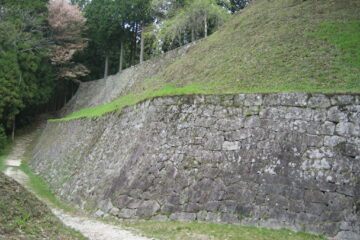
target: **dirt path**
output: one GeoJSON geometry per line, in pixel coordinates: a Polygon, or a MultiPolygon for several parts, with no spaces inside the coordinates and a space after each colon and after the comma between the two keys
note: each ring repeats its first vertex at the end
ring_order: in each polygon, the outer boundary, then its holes
{"type": "MultiPolygon", "coordinates": [[[[134,234],[121,228],[121,227],[101,222],[101,221],[79,214],[71,214],[55,207],[47,201],[37,196],[41,200],[46,203],[54,214],[66,225],[75,229],[91,240],[150,240],[150,239],[134,235],[134,234]]],[[[29,186],[29,177],[22,171],[18,168],[21,164],[21,160],[27,148],[35,136],[35,132],[20,137],[16,140],[11,152],[5,161],[6,169],[5,167],[4,173],[18,182],[30,191],[34,193],[29,186]]]]}

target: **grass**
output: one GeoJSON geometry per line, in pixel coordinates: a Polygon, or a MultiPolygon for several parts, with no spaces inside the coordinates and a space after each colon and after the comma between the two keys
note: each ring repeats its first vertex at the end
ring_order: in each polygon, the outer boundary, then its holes
{"type": "Polygon", "coordinates": [[[31,152],[34,146],[37,137],[35,137],[31,144],[28,146],[21,162],[21,164],[19,168],[29,177],[29,185],[32,190],[37,195],[43,199],[44,199],[52,204],[56,207],[64,210],[70,212],[74,212],[74,209],[64,204],[59,200],[57,198],[53,192],[51,190],[46,182],[40,176],[35,174],[28,165],[28,161],[31,157],[32,156],[31,152]]]}
{"type": "MultiPolygon", "coordinates": [[[[329,43],[335,47],[335,54],[340,56],[340,62],[345,62],[350,65],[360,70],[360,49],[359,45],[360,37],[360,21],[349,21],[347,22],[338,22],[324,23],[320,24],[319,29],[315,34],[309,34],[309,36],[322,40],[329,43]]],[[[360,79],[356,82],[359,83],[360,79]]]]}
{"type": "Polygon", "coordinates": [[[46,182],[39,176],[33,173],[33,171],[28,167],[26,163],[22,163],[20,167],[19,168],[25,173],[26,173],[29,178],[29,183],[30,187],[34,192],[35,194],[44,199],[48,201],[58,208],[60,208],[66,211],[75,211],[70,207],[64,204],[56,198],[55,194],[51,191],[46,182]]]}
{"type": "Polygon", "coordinates": [[[242,12],[237,14],[218,31],[206,39],[191,47],[188,53],[168,66],[165,70],[153,77],[139,82],[126,92],[120,98],[109,104],[81,110],[59,120],[67,120],[84,117],[98,117],[108,112],[119,111],[125,106],[132,105],[146,99],[161,96],[192,94],[214,94],[268,92],[328,92],[332,93],[351,92],[360,92],[360,16],[357,11],[360,7],[360,2],[356,0],[323,0],[315,1],[285,0],[272,1],[262,0],[254,0],[252,4],[242,12]]]}
{"type": "Polygon", "coordinates": [[[0,150],[0,172],[2,172],[6,167],[5,162],[4,162],[7,157],[9,154],[11,149],[11,145],[10,144],[6,144],[4,148],[5,149],[0,150]]]}
{"type": "Polygon", "coordinates": [[[46,205],[41,202],[33,195],[16,182],[0,172],[0,238],[5,239],[67,239],[71,240],[80,239],[86,239],[81,234],[74,230],[63,225],[51,212],[46,205]]]}
{"type": "Polygon", "coordinates": [[[123,107],[133,105],[142,101],[156,97],[163,96],[185,95],[188,94],[203,94],[207,92],[201,90],[195,85],[189,85],[185,87],[178,88],[173,84],[167,84],[158,90],[151,92],[147,92],[143,94],[139,95],[128,94],[108,104],[101,105],[99,106],[81,109],[81,110],[73,113],[61,119],[52,120],[50,121],[66,120],[70,120],[79,118],[84,117],[98,117],[103,115],[109,112],[118,111],[119,113],[122,111],[123,107]]]}
{"type": "Polygon", "coordinates": [[[143,233],[148,237],[152,237],[161,240],[191,240],[195,239],[202,240],[325,240],[325,237],[312,235],[302,232],[295,232],[283,229],[279,230],[274,230],[255,227],[249,227],[226,224],[204,223],[193,222],[189,223],[179,222],[128,222],[122,224],[128,227],[138,230],[143,233]]]}

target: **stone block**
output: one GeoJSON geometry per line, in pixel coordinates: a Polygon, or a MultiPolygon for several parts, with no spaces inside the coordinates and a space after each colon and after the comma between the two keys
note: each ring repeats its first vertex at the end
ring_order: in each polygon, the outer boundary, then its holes
{"type": "Polygon", "coordinates": [[[168,216],[164,215],[157,215],[153,217],[152,216],[151,221],[165,222],[170,220],[169,219],[168,216]]]}
{"type": "Polygon", "coordinates": [[[311,96],[308,101],[308,106],[314,108],[327,108],[332,105],[331,104],[330,101],[328,97],[322,94],[315,94],[311,96]]]}
{"type": "Polygon", "coordinates": [[[234,101],[235,106],[241,106],[245,105],[245,101],[246,95],[244,94],[237,94],[236,96],[235,94],[234,101]]]}
{"type": "Polygon", "coordinates": [[[245,98],[244,105],[247,106],[257,106],[262,105],[262,95],[260,94],[247,94],[245,98]]]}
{"type": "Polygon", "coordinates": [[[327,203],[327,199],[325,194],[323,192],[319,191],[317,191],[305,190],[304,199],[307,203],[322,203],[326,204],[327,203]]]}
{"type": "Polygon", "coordinates": [[[353,104],[355,101],[355,97],[351,95],[337,95],[332,97],[331,98],[331,104],[334,105],[346,105],[353,104]]]}
{"type": "Polygon", "coordinates": [[[160,209],[160,205],[155,201],[144,201],[139,207],[136,211],[136,213],[138,216],[147,217],[156,215],[156,214],[160,209]]]}
{"type": "Polygon", "coordinates": [[[256,128],[261,126],[261,122],[259,118],[260,117],[255,116],[251,116],[245,119],[244,127],[247,128],[256,128]]]}
{"type": "Polygon", "coordinates": [[[239,142],[233,142],[225,141],[223,144],[222,149],[226,151],[228,151],[239,150],[240,148],[239,142]]]}
{"type": "Polygon", "coordinates": [[[128,219],[134,218],[137,214],[136,215],[136,210],[134,209],[126,209],[124,208],[123,210],[122,208],[118,214],[118,217],[128,219]]]}
{"type": "Polygon", "coordinates": [[[360,135],[360,126],[359,124],[355,124],[351,122],[339,122],[336,126],[336,134],[347,137],[354,136],[359,137],[360,135]]]}
{"type": "Polygon", "coordinates": [[[327,118],[329,121],[337,123],[342,122],[346,122],[348,120],[347,117],[348,114],[347,113],[342,111],[336,106],[332,107],[327,111],[327,118]]]}
{"type": "Polygon", "coordinates": [[[205,221],[209,222],[220,223],[221,221],[221,215],[218,213],[214,213],[211,212],[207,213],[207,215],[205,221]]]}
{"type": "Polygon", "coordinates": [[[346,140],[346,138],[338,136],[325,136],[324,139],[324,146],[333,147],[334,147],[345,142],[346,140]]]}
{"type": "Polygon", "coordinates": [[[359,233],[356,233],[352,231],[340,231],[340,233],[339,231],[335,237],[336,239],[353,240],[358,240],[359,238],[359,233]]]}
{"type": "Polygon", "coordinates": [[[194,221],[196,220],[196,214],[194,213],[179,212],[171,214],[169,218],[172,220],[183,221],[185,222],[194,221]]]}
{"type": "MultiPolygon", "coordinates": [[[[220,216],[221,222],[228,223],[226,224],[231,224],[238,223],[239,221],[239,216],[234,214],[222,213],[220,216]]],[[[240,219],[242,218],[241,216],[240,219]]]]}

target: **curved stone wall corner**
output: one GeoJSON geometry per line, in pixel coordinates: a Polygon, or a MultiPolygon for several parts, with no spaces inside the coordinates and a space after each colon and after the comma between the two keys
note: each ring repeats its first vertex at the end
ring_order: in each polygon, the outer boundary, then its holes
{"type": "Polygon", "coordinates": [[[49,123],[34,151],[31,166],[46,179],[57,193],[65,199],[77,203],[81,208],[92,209],[97,215],[110,214],[121,218],[162,220],[203,221],[229,223],[301,230],[342,239],[360,239],[360,96],[356,94],[332,94],[285,93],[281,94],[245,94],[214,96],[186,96],[155,98],[124,109],[123,114],[109,114],[97,119],[82,119],[65,122],[55,122],[49,123]]]}

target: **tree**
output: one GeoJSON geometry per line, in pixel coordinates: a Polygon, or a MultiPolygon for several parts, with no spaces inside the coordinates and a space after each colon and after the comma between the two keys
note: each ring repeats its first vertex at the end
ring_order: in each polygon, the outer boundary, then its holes
{"type": "Polygon", "coordinates": [[[82,35],[82,33],[85,29],[85,19],[78,6],[69,4],[67,0],[51,0],[48,5],[48,20],[52,31],[52,35],[54,43],[50,52],[52,63],[58,67],[59,71],[58,78],[68,78],[78,83],[77,77],[88,74],[88,69],[82,64],[71,62],[73,56],[77,51],[81,51],[87,45],[87,40],[82,35]]]}
{"type": "Polygon", "coordinates": [[[193,1],[188,1],[184,8],[180,11],[173,17],[167,20],[162,27],[162,31],[161,35],[164,40],[169,39],[173,41],[177,41],[181,45],[188,42],[188,36],[187,32],[190,32],[191,41],[195,41],[198,37],[198,35],[202,35],[207,38],[210,29],[209,26],[212,26],[211,30],[213,31],[223,24],[225,22],[229,15],[225,8],[219,6],[215,0],[195,0],[193,1]]]}
{"type": "Polygon", "coordinates": [[[151,6],[153,13],[154,17],[159,21],[167,19],[172,17],[176,15],[177,11],[185,6],[186,0],[152,0],[151,2],[151,6]]]}
{"type": "Polygon", "coordinates": [[[249,4],[251,0],[229,0],[228,9],[233,13],[238,11],[244,8],[249,4]]]}
{"type": "Polygon", "coordinates": [[[214,24],[216,28],[223,24],[229,15],[226,10],[218,5],[215,0],[196,0],[191,2],[187,9],[186,14],[190,20],[189,24],[192,30],[192,40],[194,40],[193,34],[199,32],[203,30],[204,34],[204,37],[208,37],[209,23],[211,20],[214,24]]]}
{"type": "Polygon", "coordinates": [[[91,0],[70,0],[70,2],[72,5],[76,5],[79,6],[80,9],[84,9],[86,6],[90,1],[91,0]]]}
{"type": "Polygon", "coordinates": [[[12,129],[12,134],[14,137],[16,116],[24,109],[30,106],[41,104],[47,101],[51,93],[53,86],[53,78],[51,66],[46,55],[49,47],[49,41],[46,36],[47,29],[44,14],[38,9],[47,9],[39,7],[43,1],[33,1],[36,8],[22,9],[23,1],[15,1],[8,4],[5,1],[0,7],[0,93],[1,97],[0,102],[0,128],[12,129]],[[18,6],[15,5],[16,2],[20,2],[18,6]]]}
{"type": "Polygon", "coordinates": [[[110,58],[113,52],[120,52],[119,59],[118,70],[121,71],[125,63],[124,64],[125,55],[129,56],[128,64],[134,64],[138,55],[141,63],[143,59],[144,53],[144,32],[146,25],[152,22],[152,17],[150,0],[134,0],[130,1],[118,0],[93,0],[86,5],[85,10],[85,15],[88,21],[87,22],[88,27],[87,36],[93,42],[92,45],[96,45],[99,49],[101,49],[105,58],[105,62],[104,77],[106,78],[109,72],[110,58]],[[140,51],[138,51],[138,45],[140,42],[140,51]],[[125,49],[127,45],[130,49],[125,49]]]}
{"type": "Polygon", "coordinates": [[[134,9],[136,9],[136,11],[134,11],[133,17],[133,21],[138,23],[140,27],[141,31],[140,42],[140,63],[142,63],[144,59],[144,47],[145,37],[146,25],[152,23],[153,19],[151,11],[151,1],[149,0],[137,0],[134,5],[134,9]]]}
{"type": "Polygon", "coordinates": [[[117,46],[121,45],[122,39],[120,40],[122,32],[123,34],[124,18],[124,4],[118,4],[117,5],[118,1],[108,0],[93,0],[86,6],[85,11],[85,15],[88,20],[87,23],[88,28],[87,35],[105,55],[105,59],[104,78],[108,76],[109,61],[110,53],[115,50],[117,46]]]}

